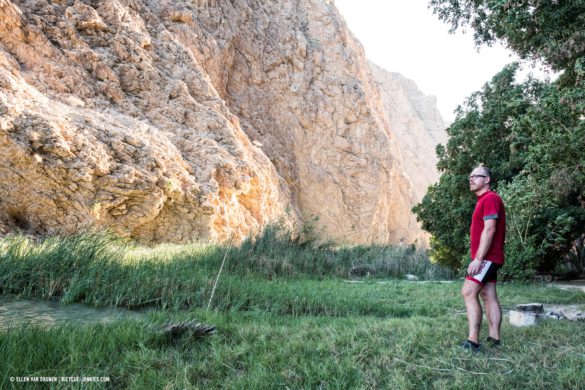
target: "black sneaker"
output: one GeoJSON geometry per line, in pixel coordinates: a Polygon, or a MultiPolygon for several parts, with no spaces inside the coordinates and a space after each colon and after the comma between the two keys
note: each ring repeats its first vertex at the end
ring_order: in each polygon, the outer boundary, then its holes
{"type": "Polygon", "coordinates": [[[467,340],[460,346],[462,349],[469,350],[475,352],[479,352],[481,345],[479,344],[477,344],[469,340],[467,340]]]}
{"type": "Polygon", "coordinates": [[[491,336],[488,336],[486,340],[486,343],[493,347],[501,346],[500,345],[500,340],[492,338],[491,336]]]}

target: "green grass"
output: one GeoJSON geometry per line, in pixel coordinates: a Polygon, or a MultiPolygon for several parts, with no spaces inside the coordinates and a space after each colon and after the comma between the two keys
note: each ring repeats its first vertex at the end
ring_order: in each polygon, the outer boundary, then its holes
{"type": "MultiPolygon", "coordinates": [[[[451,276],[450,272],[430,263],[424,252],[416,249],[378,246],[333,248],[291,240],[283,229],[271,227],[256,239],[250,239],[235,248],[210,245],[162,245],[153,249],[127,244],[107,234],[82,235],[65,238],[50,238],[37,244],[21,237],[13,237],[0,241],[0,293],[30,297],[57,298],[65,303],[80,302],[102,306],[180,308],[207,306],[222,260],[226,258],[224,271],[212,304],[225,308],[241,306],[247,308],[251,302],[271,301],[271,296],[279,291],[278,281],[299,281],[298,292],[302,298],[317,280],[354,278],[359,274],[361,278],[400,277],[407,273],[416,274],[424,280],[451,276]]],[[[276,308],[280,313],[288,313],[285,308],[276,308]]]]}
{"type": "Polygon", "coordinates": [[[119,388],[313,388],[489,388],[580,389],[585,368],[585,333],[580,323],[546,321],[535,328],[512,328],[504,324],[505,343],[498,349],[489,349],[477,354],[470,354],[455,347],[466,327],[465,316],[391,318],[357,317],[304,317],[276,316],[264,313],[225,313],[196,310],[188,313],[157,312],[149,314],[145,321],[123,321],[107,326],[98,325],[81,327],[63,326],[46,330],[35,328],[14,329],[0,333],[1,370],[4,374],[2,388],[10,388],[9,376],[108,376],[110,380],[106,387],[119,388]],[[217,325],[218,333],[204,340],[181,339],[171,344],[161,339],[156,327],[170,319],[176,321],[193,318],[217,325]]]}
{"type": "MultiPolygon", "coordinates": [[[[45,329],[31,326],[0,330],[0,388],[23,388],[23,383],[10,382],[10,377],[71,376],[108,376],[111,382],[86,384],[58,384],[58,388],[253,388],[534,388],[581,389],[585,372],[585,323],[547,320],[533,328],[513,328],[503,321],[503,347],[472,354],[459,350],[456,345],[465,338],[467,326],[460,292],[461,282],[441,283],[435,280],[453,276],[428,262],[424,253],[413,248],[355,247],[337,248],[309,240],[300,242],[287,238],[281,229],[273,229],[234,248],[205,245],[162,245],[151,248],[137,246],[103,234],[46,240],[37,244],[18,236],[0,240],[0,290],[3,294],[58,299],[64,303],[81,302],[93,305],[150,309],[141,320],[120,320],[110,325],[60,325],[45,329]],[[193,319],[217,326],[217,334],[204,339],[181,338],[172,342],[160,334],[163,323],[193,319]],[[225,255],[226,263],[209,310],[206,310],[218,271],[225,255]],[[408,282],[401,277],[407,273],[417,274],[425,283],[408,282]]],[[[539,283],[501,283],[498,288],[503,308],[508,309],[519,303],[578,304],[585,308],[585,293],[578,291],[561,291],[539,283]]]]}

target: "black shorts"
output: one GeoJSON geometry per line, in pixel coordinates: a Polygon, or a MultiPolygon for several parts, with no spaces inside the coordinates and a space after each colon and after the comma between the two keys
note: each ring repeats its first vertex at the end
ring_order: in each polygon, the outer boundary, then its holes
{"type": "Polygon", "coordinates": [[[497,271],[501,268],[501,264],[494,263],[488,260],[484,260],[482,263],[478,274],[471,276],[468,274],[466,275],[466,279],[482,285],[482,286],[489,282],[492,283],[497,283],[497,271]]]}

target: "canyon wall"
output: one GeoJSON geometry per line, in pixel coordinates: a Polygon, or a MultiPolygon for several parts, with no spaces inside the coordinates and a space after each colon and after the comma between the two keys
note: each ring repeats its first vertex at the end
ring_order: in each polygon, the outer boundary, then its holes
{"type": "Polygon", "coordinates": [[[411,164],[402,157],[400,140],[394,133],[379,81],[375,80],[360,44],[353,38],[332,2],[324,0],[273,1],[247,0],[216,1],[124,0],[0,1],[0,234],[15,231],[41,235],[68,234],[90,227],[110,228],[119,234],[146,242],[172,242],[237,240],[280,218],[294,224],[313,219],[323,236],[344,243],[409,243],[424,237],[409,209],[418,198],[415,182],[403,169],[411,164]]]}
{"type": "Polygon", "coordinates": [[[376,83],[382,92],[382,101],[386,116],[392,130],[398,142],[402,157],[404,173],[412,181],[417,201],[420,201],[425,194],[429,185],[437,182],[439,175],[436,166],[438,159],[435,152],[436,144],[446,144],[447,140],[446,125],[438,111],[436,97],[424,95],[413,81],[395,72],[390,72],[370,62],[370,66],[376,83]]]}

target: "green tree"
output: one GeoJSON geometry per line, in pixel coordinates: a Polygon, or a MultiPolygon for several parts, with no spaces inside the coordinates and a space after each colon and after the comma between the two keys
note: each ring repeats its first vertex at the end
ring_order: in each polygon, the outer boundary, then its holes
{"type": "Polygon", "coordinates": [[[541,60],[557,71],[564,71],[567,78],[574,82],[576,62],[585,55],[585,0],[431,0],[429,5],[440,19],[450,24],[452,31],[462,28],[472,28],[476,45],[486,44],[490,45],[498,41],[502,41],[523,59],[541,60]]]}
{"type": "Polygon", "coordinates": [[[471,95],[457,111],[456,121],[447,129],[449,138],[446,146],[440,145],[436,148],[439,159],[437,167],[442,174],[438,183],[430,187],[425,197],[413,210],[424,228],[433,235],[431,254],[435,260],[442,264],[457,268],[467,257],[468,250],[467,237],[469,233],[469,223],[476,197],[469,190],[468,174],[473,167],[482,164],[492,167],[496,180],[492,188],[497,189],[499,182],[510,180],[521,171],[524,164],[525,155],[510,147],[514,118],[521,117],[527,113],[536,97],[532,94],[527,94],[526,90],[538,92],[538,82],[532,80],[522,85],[515,83],[515,74],[519,65],[512,64],[506,67],[489,82],[485,84],[482,90],[471,95]]]}
{"type": "Polygon", "coordinates": [[[475,200],[468,188],[467,175],[475,165],[484,164],[491,167],[497,180],[493,188],[501,194],[507,206],[508,226],[506,273],[517,277],[528,276],[536,270],[551,271],[568,252],[575,250],[575,242],[582,242],[585,232],[585,1],[543,1],[497,0],[485,1],[431,0],[430,4],[441,19],[450,23],[453,30],[462,27],[472,27],[477,45],[489,44],[501,39],[523,58],[542,60],[556,70],[564,71],[562,76],[554,83],[529,79],[523,83],[516,83],[517,64],[508,65],[479,91],[471,95],[457,111],[456,120],[447,131],[449,135],[448,144],[437,146],[438,168],[442,174],[438,183],[430,188],[423,200],[413,209],[424,228],[432,234],[432,255],[438,262],[456,268],[468,262],[468,231],[471,214],[475,200]]]}
{"type": "Polygon", "coordinates": [[[509,204],[510,209],[515,215],[510,223],[520,222],[524,225],[524,240],[513,235],[510,241],[523,248],[533,248],[532,253],[541,260],[533,264],[544,271],[551,271],[571,248],[574,242],[585,233],[585,122],[582,114],[583,110],[571,103],[579,87],[559,89],[557,84],[545,84],[540,91],[540,96],[524,116],[516,119],[514,123],[512,147],[521,138],[530,142],[521,141],[525,163],[519,175],[514,177],[502,192],[509,204]],[[536,242],[526,244],[527,233],[536,242]],[[516,222],[519,216],[525,216],[516,222]]]}

